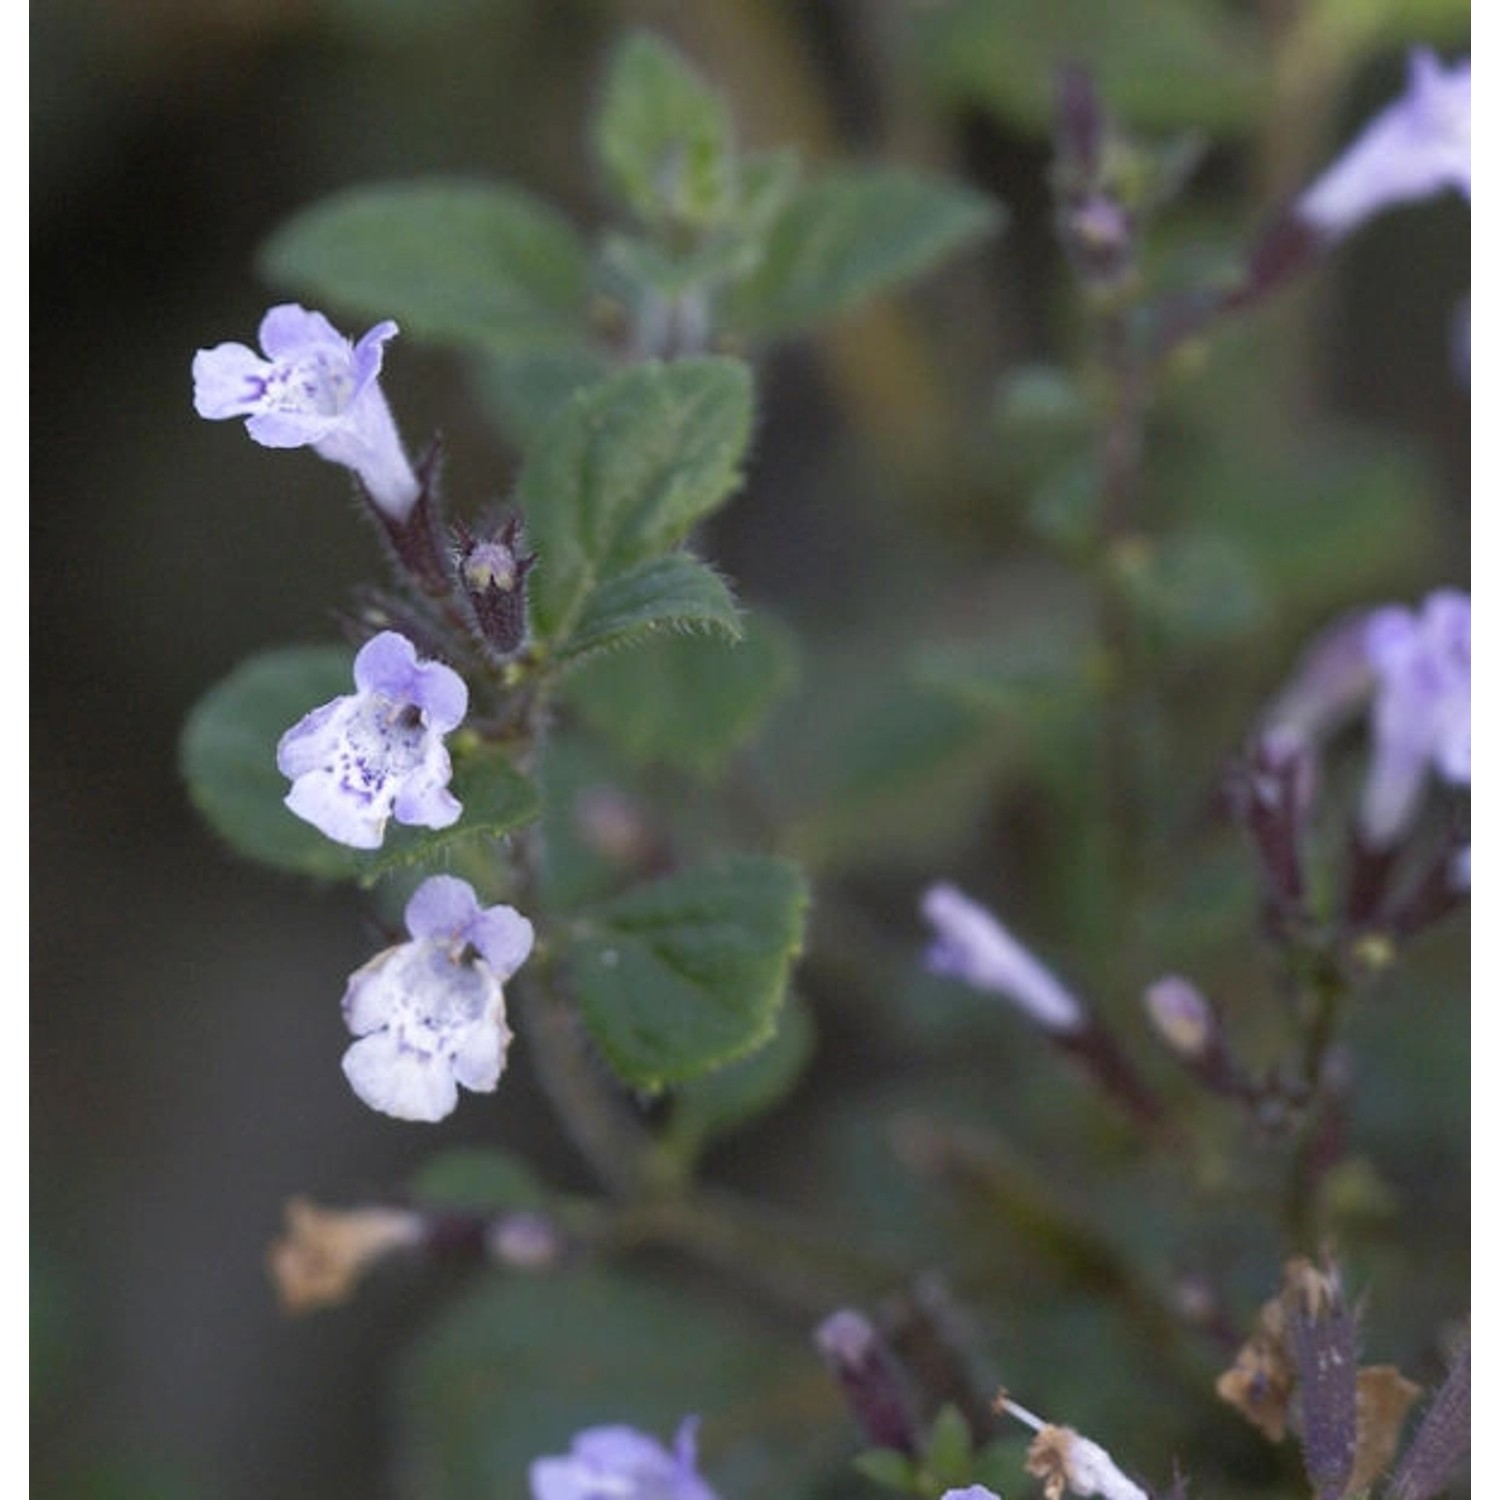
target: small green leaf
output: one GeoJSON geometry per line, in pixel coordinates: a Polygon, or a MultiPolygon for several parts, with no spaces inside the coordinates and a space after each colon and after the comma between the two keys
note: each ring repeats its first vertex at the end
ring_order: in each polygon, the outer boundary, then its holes
{"type": "Polygon", "coordinates": [[[437,342],[504,353],[564,347],[578,342],[583,330],[589,271],[587,249],[567,222],[551,208],[517,188],[498,182],[434,179],[355,188],[316,203],[283,225],[261,249],[262,269],[270,280],[373,318],[394,318],[405,332],[437,342]]]}
{"type": "Polygon", "coordinates": [[[200,700],[185,724],[181,750],[182,766],[192,800],[212,827],[242,855],[282,869],[323,879],[357,879],[368,885],[395,868],[428,862],[462,839],[506,834],[537,817],[540,802],[533,785],[502,756],[491,752],[457,759],[451,788],[463,807],[461,819],[448,829],[430,830],[389,824],[380,850],[360,851],[336,843],[283,805],[289,784],[276,765],[276,747],[283,733],[312,709],[352,691],[352,651],[347,647],[294,647],[262,653],[245,662],[200,700]]]}
{"type": "Polygon", "coordinates": [[[748,335],[786,334],[840,314],[865,298],[894,289],[977,236],[997,229],[1002,221],[1000,205],[956,184],[898,168],[842,168],[790,191],[786,205],[772,226],[760,265],[727,297],[725,324],[748,335]]]}
{"type": "Polygon", "coordinates": [[[664,628],[712,630],[733,643],[743,634],[740,618],[728,586],[710,567],[683,552],[636,564],[609,578],[589,594],[571,632],[555,651],[560,660],[574,660],[603,649],[636,642],[664,628]]]}
{"type": "Polygon", "coordinates": [[[972,1439],[967,1422],[957,1408],[946,1403],[939,1411],[931,1427],[923,1456],[924,1466],[935,1478],[946,1485],[956,1486],[965,1482],[968,1477],[972,1460],[972,1439]]]}
{"type": "Polygon", "coordinates": [[[640,33],[629,36],[618,46],[607,72],[603,100],[594,128],[594,150],[612,188],[642,223],[656,230],[709,229],[726,215],[735,198],[735,166],[730,118],[721,98],[691,69],[679,53],[655,36],[640,33]]]}
{"type": "Polygon", "coordinates": [[[1215,645],[1241,637],[1261,623],[1267,612],[1267,601],[1248,550],[1229,537],[1199,528],[1173,533],[1136,551],[1126,551],[1117,561],[1128,590],[1142,616],[1156,627],[1168,644],[1215,645]]]}
{"type": "Polygon", "coordinates": [[[572,930],[567,948],[568,966],[587,1026],[597,1045],[625,1082],[644,1089],[687,1080],[749,1053],[772,1036],[793,959],[801,949],[808,892],[797,867],[774,858],[741,856],[667,876],[592,909],[572,930]]]}
{"type": "Polygon", "coordinates": [[[748,619],[743,639],[735,643],[717,634],[664,634],[626,655],[612,655],[587,664],[566,679],[566,695],[586,723],[637,762],[665,764],[709,779],[719,774],[733,752],[754,733],[776,700],[791,686],[796,670],[795,643],[789,631],[758,613],[748,619]]]}
{"type": "Polygon", "coordinates": [[[916,1494],[920,1492],[917,1466],[908,1456],[895,1449],[876,1448],[862,1451],[855,1456],[851,1463],[857,1472],[874,1483],[903,1494],[916,1494]]]}
{"type": "Polygon", "coordinates": [[[517,500],[527,519],[529,541],[542,560],[534,576],[531,598],[534,626],[542,639],[566,639],[589,593],[603,580],[675,547],[693,525],[718,507],[735,488],[750,431],[753,392],[748,368],[731,358],[707,358],[636,366],[576,394],[546,428],[531,453],[518,482],[517,500]]]}
{"type": "Polygon", "coordinates": [[[542,1208],[549,1196],[523,1161],[507,1152],[487,1147],[459,1147],[446,1150],[426,1162],[409,1180],[408,1189],[412,1200],[422,1206],[488,1213],[520,1208],[542,1208]]]}
{"type": "Polygon", "coordinates": [[[790,993],[773,1037],[765,1046],[736,1062],[674,1089],[669,1128],[671,1142],[688,1156],[696,1155],[708,1141],[768,1112],[792,1091],[811,1059],[816,1039],[807,1006],[790,993]]]}
{"type": "Polygon", "coordinates": [[[366,863],[359,853],[334,842],[283,806],[289,784],[276,766],[276,747],[283,733],[312,709],[352,690],[352,651],[346,647],[304,647],[271,651],[248,659],[200,700],[185,723],[181,746],[181,764],[191,798],[211,827],[242,855],[285,870],[329,880],[355,878],[366,863]]]}

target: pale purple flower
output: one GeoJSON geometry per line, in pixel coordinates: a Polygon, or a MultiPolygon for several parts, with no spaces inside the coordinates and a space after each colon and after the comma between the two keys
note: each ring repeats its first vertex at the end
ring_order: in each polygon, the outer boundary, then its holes
{"type": "Polygon", "coordinates": [[[503,985],[527,958],[534,942],[531,922],[507,905],[481,908],[471,885],[453,876],[432,876],[418,887],[406,906],[405,921],[412,940],[385,950],[351,976],[342,1003],[345,1022],[358,1040],[344,1053],[342,1069],[359,1098],[372,1108],[400,1119],[434,1122],[447,1116],[456,1107],[459,1085],[476,1092],[491,1092],[497,1087],[512,1034],[506,1021],[503,985]]]}
{"type": "Polygon", "coordinates": [[[1470,62],[1465,58],[1446,70],[1431,50],[1419,49],[1410,53],[1406,91],[1374,117],[1344,152],[1299,198],[1293,211],[1302,222],[1324,236],[1338,239],[1386,208],[1430,198],[1448,187],[1471,195],[1470,62]]]}
{"type": "Polygon", "coordinates": [[[1371,611],[1364,609],[1349,612],[1319,633],[1305,650],[1293,672],[1262,720],[1264,735],[1289,750],[1296,743],[1315,749],[1364,708],[1375,686],[1366,645],[1367,628],[1371,611]]]}
{"type": "Polygon", "coordinates": [[[926,966],[935,974],[957,978],[973,987],[1005,995],[1046,1031],[1065,1034],[1080,1031],[1087,1021],[1082,1007],[1069,991],[984,908],[948,884],[931,886],[922,899],[922,913],[938,934],[926,955],[926,966]]]}
{"type": "Polygon", "coordinates": [[[462,807],[448,790],[452,764],[442,738],[459,724],[467,712],[468,690],[459,675],[440,662],[418,661],[414,645],[402,635],[387,630],[370,639],[353,662],[356,691],[313,710],[282,736],[277,749],[277,768],[294,782],[284,804],[333,840],[360,849],[380,847],[389,817],[408,825],[443,829],[457,820],[462,807]]]}
{"type": "Polygon", "coordinates": [[[1470,600],[1466,593],[1441,589],[1429,595],[1418,612],[1394,605],[1373,611],[1366,626],[1365,645],[1376,686],[1372,708],[1370,761],[1359,810],[1359,830],[1365,843],[1376,849],[1390,848],[1414,821],[1430,771],[1451,784],[1470,784],[1470,600]]]}
{"type": "Polygon", "coordinates": [[[969,1485],[962,1489],[947,1489],[940,1500],[1001,1500],[1000,1496],[995,1492],[982,1485],[969,1485]]]}
{"type": "Polygon", "coordinates": [[[530,1466],[531,1500],[716,1500],[714,1493],[696,1471],[696,1417],[683,1420],[670,1451],[654,1438],[625,1425],[593,1427],[575,1435],[568,1455],[536,1459],[530,1466]]]}
{"type": "Polygon", "coordinates": [[[378,382],[385,343],[398,332],[395,321],[380,321],[353,345],[321,314],[290,303],[269,309],[258,330],[264,357],[242,344],[228,342],[197,352],[193,362],[194,402],[198,415],[215,420],[246,416],[248,433],[259,444],[275,448],[311,446],[321,457],[355,471],[377,508],[397,523],[406,520],[421,490],[378,382]]]}

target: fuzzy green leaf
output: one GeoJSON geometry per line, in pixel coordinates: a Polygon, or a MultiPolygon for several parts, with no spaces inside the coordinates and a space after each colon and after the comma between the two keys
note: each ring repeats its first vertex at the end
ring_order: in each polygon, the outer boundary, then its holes
{"type": "Polygon", "coordinates": [[[807,1006],[790,993],[773,1037],[766,1045],[738,1061],[680,1086],[673,1094],[669,1131],[671,1142],[686,1155],[695,1155],[707,1142],[765,1114],[790,1093],[810,1062],[815,1044],[814,1028],[807,1006]]]}
{"type": "Polygon", "coordinates": [[[609,648],[636,642],[666,627],[715,632],[715,637],[737,642],[742,634],[740,618],[728,586],[709,566],[681,552],[634,565],[615,575],[590,593],[571,632],[556,651],[560,659],[571,660],[609,648]]]}
{"type": "Polygon", "coordinates": [[[607,73],[602,104],[594,128],[594,149],[608,181],[621,200],[643,224],[662,231],[674,228],[708,229],[725,216],[735,198],[735,165],[730,118],[721,98],[698,77],[679,53],[657,38],[640,32],[626,38],[616,50],[607,73]]]}
{"type": "Polygon", "coordinates": [[[438,342],[505,353],[576,345],[583,331],[589,272],[587,248],[561,215],[520,189],[498,182],[433,179],[355,188],[317,202],[284,224],[261,249],[262,269],[269,279],[321,300],[377,318],[394,318],[406,333],[438,342]]]}
{"type": "Polygon", "coordinates": [[[747,622],[743,639],[735,643],[717,634],[664,634],[636,651],[591,662],[567,679],[567,696],[585,722],[637,762],[664,764],[711,779],[721,771],[734,751],[755,732],[776,700],[792,685],[796,668],[795,643],[786,629],[756,613],[747,622]]]}
{"type": "Polygon", "coordinates": [[[589,1033],[624,1081],[644,1089],[687,1080],[749,1053],[772,1037],[792,962],[801,947],[808,892],[797,867],[774,858],[741,856],[670,875],[592,909],[574,925],[568,941],[568,966],[589,1033]]]}
{"type": "Polygon", "coordinates": [[[547,426],[530,455],[518,483],[517,500],[527,520],[529,541],[542,560],[534,575],[531,596],[534,627],[542,638],[561,644],[571,633],[589,594],[599,585],[636,564],[659,556],[676,545],[693,525],[717,508],[735,488],[750,431],[753,392],[748,368],[731,358],[707,358],[637,366],[577,393],[547,426]]]}
{"type": "Polygon", "coordinates": [[[952,182],[892,167],[842,168],[793,189],[774,224],[758,267],[730,295],[724,314],[727,325],[747,335],[787,334],[840,314],[866,298],[889,290],[925,271],[963,245],[1001,226],[1000,205],[952,182]]]}

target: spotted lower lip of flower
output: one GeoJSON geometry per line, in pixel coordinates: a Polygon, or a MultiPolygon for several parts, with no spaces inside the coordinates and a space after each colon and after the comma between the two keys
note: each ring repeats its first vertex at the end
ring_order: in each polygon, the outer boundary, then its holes
{"type": "Polygon", "coordinates": [[[357,1039],[346,1052],[341,1066],[356,1095],[371,1108],[403,1120],[437,1122],[456,1108],[459,1087],[488,1093],[497,1088],[512,1035],[507,1023],[503,985],[524,962],[534,943],[531,923],[508,905],[481,908],[472,887],[456,877],[435,875],[418,886],[405,910],[411,940],[385,950],[351,976],[342,1002],[345,1022],[357,1039]]]}
{"type": "Polygon", "coordinates": [[[243,344],[228,342],[198,351],[192,363],[197,414],[213,421],[245,416],[250,437],[260,445],[277,448],[310,446],[323,458],[353,470],[378,508],[394,521],[405,522],[419,496],[421,487],[402,446],[392,415],[378,384],[385,343],[399,331],[394,321],[382,320],[353,344],[336,330],[324,315],[290,303],[269,309],[258,330],[263,357],[243,344]]]}
{"type": "Polygon", "coordinates": [[[695,1443],[696,1417],[683,1421],[670,1451],[653,1437],[625,1425],[603,1426],[583,1430],[574,1437],[568,1455],[539,1458],[532,1463],[529,1476],[532,1500],[666,1500],[716,1500],[714,1493],[696,1472],[695,1443]]]}
{"type": "Polygon", "coordinates": [[[1471,187],[1471,77],[1467,58],[1445,70],[1434,54],[1422,48],[1410,54],[1406,92],[1373,118],[1355,140],[1299,198],[1294,210],[1296,217],[1322,235],[1339,238],[1387,208],[1428,198],[1449,187],[1469,195],[1471,187]]]}
{"type": "Polygon", "coordinates": [[[314,709],[282,736],[277,749],[277,768],[293,782],[285,806],[333,840],[361,850],[380,847],[388,820],[435,829],[449,826],[461,816],[461,805],[448,790],[452,764],[442,739],[461,722],[467,711],[467,690],[461,678],[441,662],[419,661],[412,642],[390,630],[370,639],[353,662],[356,691],[314,709]]]}

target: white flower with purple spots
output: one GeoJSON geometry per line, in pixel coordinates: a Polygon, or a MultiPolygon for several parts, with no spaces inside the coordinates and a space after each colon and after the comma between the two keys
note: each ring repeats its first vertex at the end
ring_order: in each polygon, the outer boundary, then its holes
{"type": "Polygon", "coordinates": [[[1410,55],[1406,92],[1375,116],[1336,161],[1304,191],[1294,207],[1298,219],[1329,239],[1341,237],[1384,209],[1425,199],[1449,188],[1471,195],[1471,72],[1468,58],[1446,69],[1431,51],[1419,48],[1410,55]]]}
{"type": "Polygon", "coordinates": [[[358,1039],[344,1054],[342,1068],[357,1096],[370,1107],[398,1119],[432,1122],[445,1118],[456,1107],[459,1086],[481,1093],[496,1090],[512,1034],[507,1024],[503,985],[530,955],[534,938],[531,922],[507,905],[481,908],[471,885],[453,876],[433,876],[421,883],[408,902],[404,918],[412,940],[385,950],[351,976],[342,1003],[345,1022],[358,1039]]]}
{"type": "Polygon", "coordinates": [[[370,639],[353,662],[356,691],[313,710],[282,736],[277,749],[277,768],[293,782],[285,806],[333,840],[359,849],[379,848],[392,815],[399,823],[436,829],[449,826],[460,817],[461,805],[448,790],[452,764],[443,740],[466,716],[468,691],[460,676],[442,663],[419,660],[411,641],[389,630],[370,639]]]}
{"type": "Polygon", "coordinates": [[[1371,612],[1365,631],[1366,653],[1377,683],[1371,713],[1372,753],[1360,804],[1359,829],[1366,843],[1377,850],[1391,847],[1415,820],[1429,771],[1451,784],[1468,786],[1471,775],[1471,735],[1470,596],[1452,589],[1430,593],[1418,612],[1394,605],[1371,612]]]}
{"type": "Polygon", "coordinates": [[[684,1419],[670,1451],[654,1438],[625,1425],[593,1427],[575,1435],[568,1455],[536,1459],[530,1467],[531,1500],[716,1500],[714,1493],[696,1471],[696,1418],[684,1419]]]}
{"type": "Polygon", "coordinates": [[[259,339],[264,357],[242,344],[229,342],[197,352],[192,364],[197,414],[215,420],[246,416],[249,435],[260,445],[276,448],[312,447],[323,458],[353,470],[378,508],[397,523],[406,520],[421,491],[378,383],[385,343],[398,332],[395,321],[381,321],[352,345],[324,316],[293,303],[270,308],[260,324],[259,339]]]}

